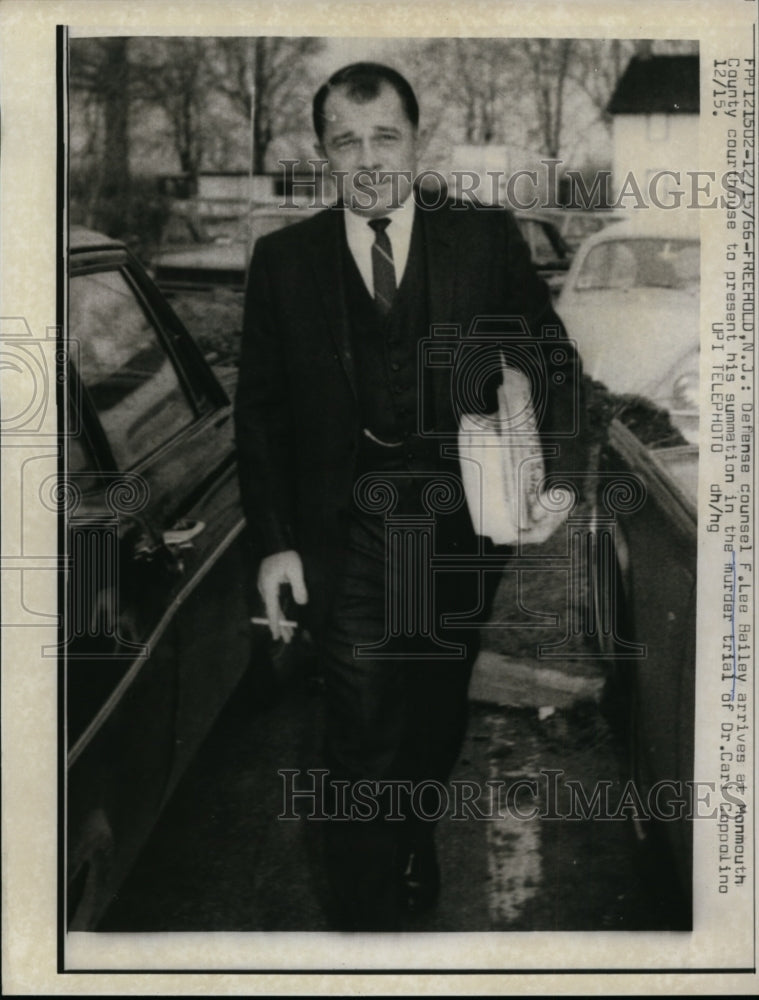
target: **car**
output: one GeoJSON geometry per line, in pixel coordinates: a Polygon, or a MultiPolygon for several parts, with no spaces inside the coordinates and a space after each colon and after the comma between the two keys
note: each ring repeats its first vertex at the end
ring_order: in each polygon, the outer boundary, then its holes
{"type": "MultiPolygon", "coordinates": [[[[239,291],[244,289],[248,263],[256,240],[261,236],[307,217],[309,210],[294,206],[289,208],[257,207],[247,216],[239,219],[228,228],[227,234],[197,240],[197,244],[177,249],[162,250],[154,256],[153,265],[155,279],[160,288],[167,292],[195,290],[200,291],[224,286],[239,291]]],[[[561,235],[553,219],[539,212],[514,212],[518,226],[528,244],[535,267],[547,281],[553,295],[557,295],[572,258],[572,251],[561,235]]]]}
{"type": "Polygon", "coordinates": [[[532,260],[538,273],[545,279],[554,298],[558,295],[572,260],[573,252],[561,234],[554,218],[542,211],[515,211],[514,217],[530,250],[532,260]]]}
{"type": "Polygon", "coordinates": [[[223,234],[217,232],[216,237],[198,241],[197,246],[161,251],[153,259],[153,271],[156,283],[164,292],[185,291],[205,291],[221,287],[237,291],[244,290],[248,264],[256,240],[260,237],[304,218],[308,212],[298,207],[273,206],[254,208],[249,214],[227,223],[223,234]]]}
{"type": "Polygon", "coordinates": [[[687,818],[694,760],[697,539],[699,296],[699,231],[692,214],[651,212],[616,223],[588,238],[578,250],[556,307],[577,346],[588,374],[591,425],[604,428],[594,470],[597,484],[590,543],[589,600],[599,651],[609,665],[609,701],[624,738],[624,777],[631,782],[645,805],[663,781],[676,783],[660,795],[658,818],[649,811],[633,820],[638,839],[667,859],[686,906],[692,902],[692,822],[687,818]],[[670,822],[662,819],[668,808],[674,814],[670,822]]]}
{"type": "Polygon", "coordinates": [[[584,239],[616,221],[621,221],[626,213],[611,209],[587,210],[575,208],[561,207],[554,208],[541,208],[541,214],[553,223],[574,256],[584,239]]]}
{"type": "Polygon", "coordinates": [[[584,241],[572,262],[556,306],[570,337],[576,342],[587,373],[614,393],[634,395],[650,401],[669,414],[688,441],[698,440],[698,417],[700,244],[697,213],[649,209],[601,230],[584,241]]]}
{"type": "Polygon", "coordinates": [[[250,616],[261,612],[248,577],[249,558],[238,486],[231,401],[236,375],[235,369],[212,369],[167,302],[124,244],[87,230],[71,228],[68,255],[68,332],[69,338],[67,470],[60,492],[65,503],[68,566],[63,636],[59,651],[65,666],[67,885],[68,928],[74,930],[95,929],[184,771],[246,670],[254,668],[264,677],[271,666],[268,639],[250,625],[250,616]]]}
{"type": "Polygon", "coordinates": [[[694,774],[698,445],[684,440],[671,422],[668,427],[657,409],[634,402],[618,407],[599,455],[590,562],[591,614],[600,653],[608,665],[607,703],[611,719],[621,737],[622,776],[626,787],[634,788],[644,810],[631,816],[637,840],[664,871],[674,873],[673,884],[689,917],[692,904],[693,826],[689,811],[693,808],[692,785],[694,774]]]}

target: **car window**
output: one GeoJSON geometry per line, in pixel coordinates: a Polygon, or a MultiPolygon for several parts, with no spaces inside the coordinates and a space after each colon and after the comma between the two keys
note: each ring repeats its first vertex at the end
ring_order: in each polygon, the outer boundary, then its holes
{"type": "Polygon", "coordinates": [[[546,227],[542,225],[534,225],[534,252],[536,261],[543,262],[547,262],[556,258],[557,254],[546,227]]]}
{"type": "Polygon", "coordinates": [[[565,236],[574,238],[579,241],[583,238],[597,231],[607,224],[607,220],[591,215],[577,215],[570,216],[566,229],[565,236]]]}
{"type": "Polygon", "coordinates": [[[576,290],[599,290],[639,288],[661,288],[682,290],[697,294],[699,283],[700,249],[698,240],[655,238],[624,239],[600,242],[590,250],[579,271],[575,283],[576,290]]]}
{"type": "Polygon", "coordinates": [[[71,337],[79,343],[79,372],[99,417],[118,466],[124,469],[132,467],[194,420],[195,413],[183,389],[173,364],[152,323],[123,274],[114,270],[76,276],[70,283],[69,326],[71,337]]]}
{"type": "Polygon", "coordinates": [[[532,220],[522,220],[522,230],[530,248],[533,260],[537,264],[542,264],[555,260],[558,255],[542,223],[532,220]]]}

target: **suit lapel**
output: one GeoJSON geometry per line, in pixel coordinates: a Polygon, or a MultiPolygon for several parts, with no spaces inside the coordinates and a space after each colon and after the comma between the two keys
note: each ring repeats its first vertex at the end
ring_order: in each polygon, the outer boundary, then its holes
{"type": "Polygon", "coordinates": [[[339,206],[328,210],[322,217],[322,225],[313,232],[308,252],[328,325],[339,358],[344,368],[354,396],[357,392],[355,370],[345,296],[343,266],[343,225],[342,210],[339,206]]]}
{"type": "Polygon", "coordinates": [[[450,324],[454,315],[455,287],[457,274],[456,259],[457,249],[450,225],[450,209],[445,205],[437,210],[418,209],[423,221],[427,251],[427,267],[428,313],[431,324],[450,324]]]}
{"type": "MultiPolygon", "coordinates": [[[[431,337],[434,326],[451,325],[460,311],[456,308],[459,295],[457,285],[460,270],[457,265],[458,247],[451,229],[451,210],[447,203],[437,210],[418,209],[423,220],[425,235],[427,263],[428,312],[431,337]]],[[[430,373],[434,403],[434,416],[429,415],[439,431],[451,421],[452,399],[451,366],[433,366],[430,373]]],[[[466,331],[461,331],[460,335],[464,335],[466,331]]]]}

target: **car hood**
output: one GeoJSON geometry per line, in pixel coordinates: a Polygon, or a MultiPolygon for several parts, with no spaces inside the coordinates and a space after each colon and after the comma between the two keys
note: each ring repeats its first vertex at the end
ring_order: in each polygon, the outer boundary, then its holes
{"type": "Polygon", "coordinates": [[[586,291],[559,300],[557,309],[566,326],[570,338],[575,340],[587,374],[606,385],[612,392],[641,394],[655,399],[669,388],[667,376],[671,371],[676,378],[678,366],[697,350],[699,341],[699,297],[685,291],[668,289],[644,288],[615,293],[586,291]]]}

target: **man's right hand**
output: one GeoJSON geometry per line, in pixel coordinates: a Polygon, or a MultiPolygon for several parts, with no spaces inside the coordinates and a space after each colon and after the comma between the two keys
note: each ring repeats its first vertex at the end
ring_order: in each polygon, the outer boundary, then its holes
{"type": "Polygon", "coordinates": [[[307,590],[305,585],[301,558],[295,550],[286,550],[264,558],[260,564],[257,585],[264,602],[269,625],[273,639],[281,639],[286,643],[291,642],[295,626],[283,624],[284,618],[279,599],[280,587],[289,583],[295,602],[300,605],[306,604],[308,600],[307,590]]]}

